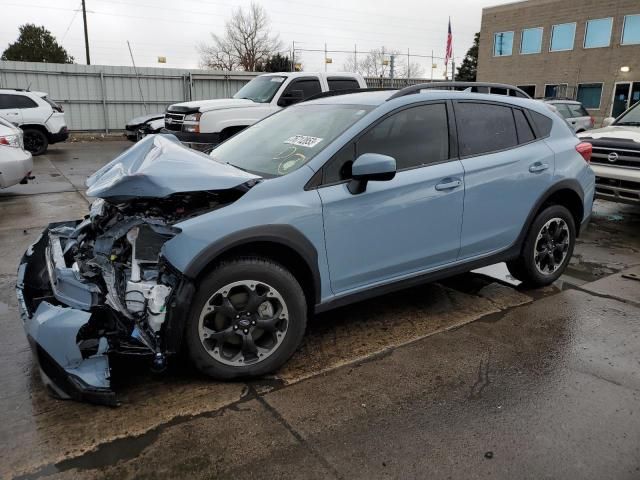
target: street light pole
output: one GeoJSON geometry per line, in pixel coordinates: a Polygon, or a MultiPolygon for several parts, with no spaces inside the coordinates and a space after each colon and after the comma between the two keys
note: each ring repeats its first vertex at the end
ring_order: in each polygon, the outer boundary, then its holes
{"type": "Polygon", "coordinates": [[[87,18],[86,11],[85,0],[82,0],[82,7],[83,17],[84,29],[85,43],[86,57],[86,61],[87,65],[91,65],[90,59],[89,44],[88,37],[87,18]]]}

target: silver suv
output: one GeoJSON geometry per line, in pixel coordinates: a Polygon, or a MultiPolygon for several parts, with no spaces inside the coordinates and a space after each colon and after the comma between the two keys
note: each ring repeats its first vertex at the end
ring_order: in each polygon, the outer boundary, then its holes
{"type": "Polygon", "coordinates": [[[572,100],[563,100],[554,99],[550,100],[545,100],[545,103],[552,105],[563,118],[564,118],[576,134],[593,128],[595,121],[594,119],[580,102],[572,100]]]}

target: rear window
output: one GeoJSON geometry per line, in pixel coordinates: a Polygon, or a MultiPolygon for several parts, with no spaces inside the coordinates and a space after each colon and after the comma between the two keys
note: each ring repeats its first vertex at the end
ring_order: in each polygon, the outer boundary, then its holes
{"type": "Polygon", "coordinates": [[[50,99],[46,96],[41,98],[47,103],[55,110],[59,112],[63,112],[63,109],[61,105],[50,99]]]}
{"type": "Polygon", "coordinates": [[[458,131],[460,156],[473,156],[518,146],[518,140],[514,118],[511,107],[492,104],[463,102],[455,104],[456,120],[458,131]]]}
{"type": "Polygon", "coordinates": [[[537,131],[537,137],[539,138],[548,136],[550,134],[553,122],[549,117],[543,115],[531,110],[529,110],[531,116],[537,131]]]}
{"type": "Polygon", "coordinates": [[[360,88],[359,84],[356,79],[344,78],[328,78],[328,84],[330,92],[331,91],[346,90],[358,89],[360,88]]]}

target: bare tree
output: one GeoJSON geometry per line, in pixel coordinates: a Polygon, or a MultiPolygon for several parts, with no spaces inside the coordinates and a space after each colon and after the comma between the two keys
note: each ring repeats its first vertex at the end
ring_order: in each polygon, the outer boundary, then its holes
{"type": "Polygon", "coordinates": [[[407,74],[414,78],[418,78],[424,74],[424,70],[420,64],[412,62],[407,66],[406,55],[400,53],[396,50],[390,50],[382,46],[381,48],[372,50],[362,57],[353,55],[349,56],[343,65],[345,71],[357,72],[367,77],[390,77],[390,57],[395,56],[394,62],[395,64],[394,73],[394,77],[399,78],[407,78],[407,74]]]}
{"type": "Polygon", "coordinates": [[[233,70],[240,69],[253,72],[260,65],[265,63],[273,55],[282,49],[282,44],[277,34],[271,34],[269,18],[265,10],[261,5],[252,2],[246,12],[241,6],[233,12],[231,19],[225,23],[224,35],[211,34],[213,41],[211,45],[202,44],[198,46],[201,67],[225,70],[233,70]]]}

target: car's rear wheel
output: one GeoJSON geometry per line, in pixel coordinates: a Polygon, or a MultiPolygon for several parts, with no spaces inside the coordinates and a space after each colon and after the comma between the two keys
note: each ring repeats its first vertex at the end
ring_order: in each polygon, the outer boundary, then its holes
{"type": "Polygon", "coordinates": [[[48,147],[48,139],[44,132],[38,129],[28,128],[24,130],[24,148],[28,151],[34,156],[40,155],[45,153],[48,147]]]}
{"type": "Polygon", "coordinates": [[[575,222],[569,210],[559,205],[553,205],[540,212],[532,224],[526,237],[520,257],[506,264],[512,276],[529,286],[536,287],[549,285],[560,277],[568,264],[574,249],[576,234],[575,222]]]}
{"type": "Polygon", "coordinates": [[[302,289],[292,274],[276,262],[259,258],[240,258],[222,263],[200,282],[188,319],[186,340],[191,358],[200,371],[215,378],[224,379],[262,375],[276,370],[289,359],[300,343],[305,331],[307,307],[302,289]]]}

